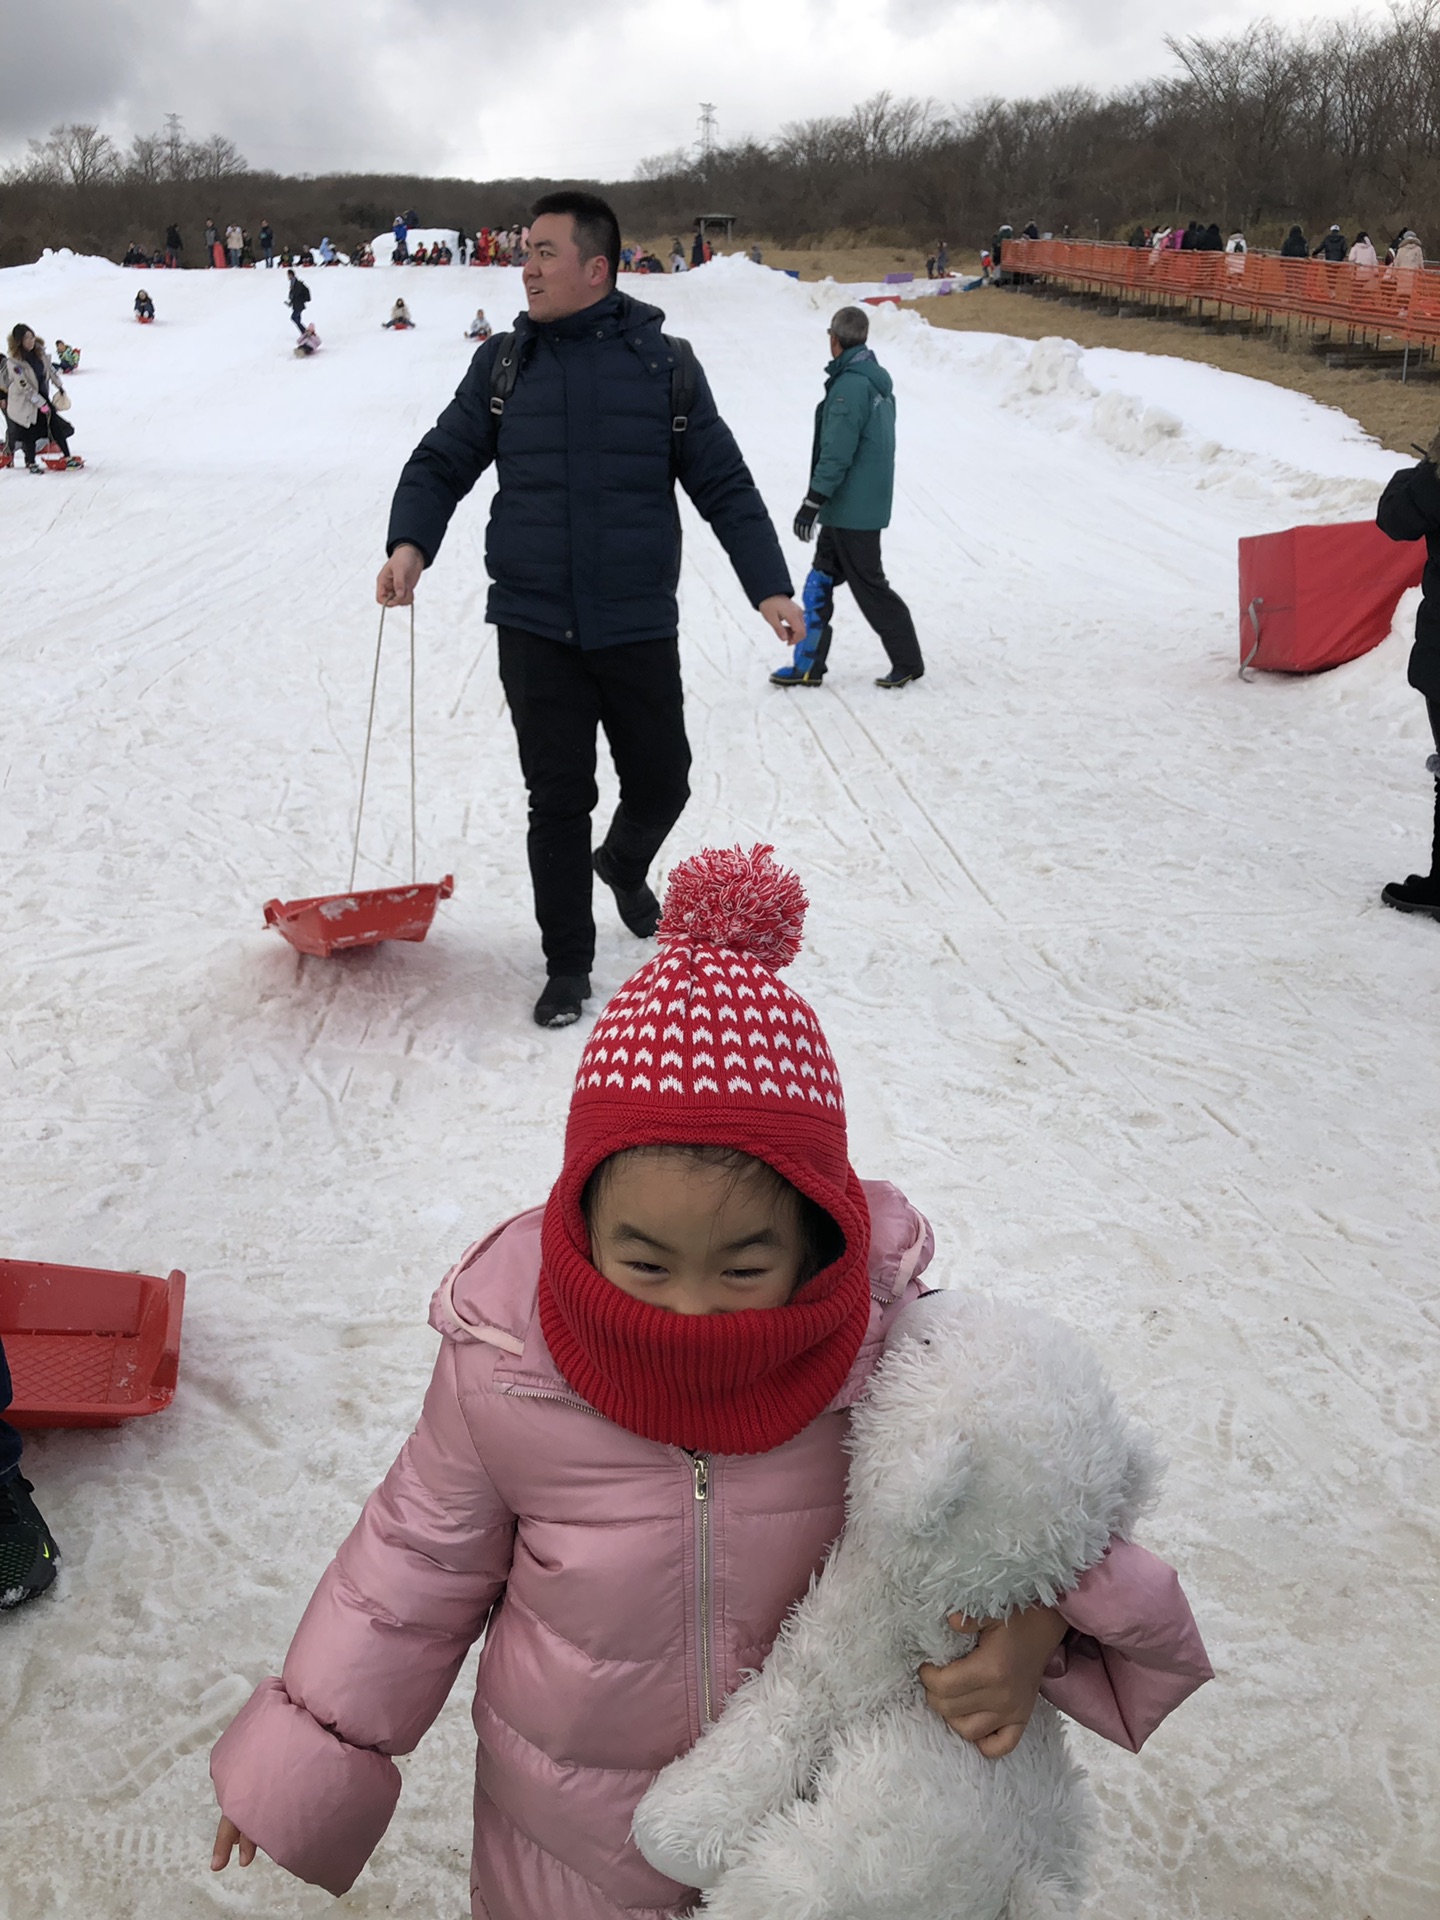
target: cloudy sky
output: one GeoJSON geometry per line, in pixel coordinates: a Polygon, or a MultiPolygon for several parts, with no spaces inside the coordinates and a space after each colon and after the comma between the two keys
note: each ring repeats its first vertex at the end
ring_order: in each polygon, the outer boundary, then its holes
{"type": "MultiPolygon", "coordinates": [[[[39,12],[30,58],[6,60],[0,80],[0,160],[12,159],[58,120],[93,120],[120,136],[158,128],[167,112],[178,111],[192,137],[220,131],[235,140],[252,165],[288,172],[402,170],[425,174],[629,177],[640,159],[694,141],[700,100],[714,101],[721,138],[771,133],[786,121],[841,110],[882,87],[953,103],[1082,83],[1102,89],[1169,69],[1164,32],[1221,33],[1244,27],[1257,10],[1209,0],[1182,16],[1164,0],[128,0],[125,0],[70,0],[39,12]]],[[[1275,0],[1270,17],[1290,21],[1355,11],[1353,0],[1275,0]]],[[[5,18],[20,0],[3,0],[5,18]]]]}

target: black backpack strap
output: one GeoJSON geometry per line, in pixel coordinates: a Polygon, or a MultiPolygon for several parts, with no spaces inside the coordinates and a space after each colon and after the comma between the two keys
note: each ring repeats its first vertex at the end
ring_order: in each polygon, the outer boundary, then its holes
{"type": "Polygon", "coordinates": [[[671,375],[671,411],[672,467],[678,472],[683,436],[687,432],[698,388],[698,366],[691,342],[682,337],[661,334],[662,340],[674,357],[671,375]]]}
{"type": "Polygon", "coordinates": [[[513,393],[520,369],[521,349],[515,332],[508,331],[494,336],[495,355],[492,361],[490,377],[490,411],[497,431],[506,403],[513,393]]]}

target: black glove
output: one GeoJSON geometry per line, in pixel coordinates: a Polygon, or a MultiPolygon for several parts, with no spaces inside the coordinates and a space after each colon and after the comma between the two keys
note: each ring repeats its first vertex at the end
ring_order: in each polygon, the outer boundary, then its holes
{"type": "Polygon", "coordinates": [[[808,492],[793,522],[793,530],[796,537],[807,544],[813,536],[815,523],[820,508],[829,498],[812,492],[808,492]]]}

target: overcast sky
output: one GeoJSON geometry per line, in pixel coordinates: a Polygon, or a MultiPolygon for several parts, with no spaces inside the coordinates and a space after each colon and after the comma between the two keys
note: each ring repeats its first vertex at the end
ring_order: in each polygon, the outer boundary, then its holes
{"type": "MultiPolygon", "coordinates": [[[[58,120],[93,120],[121,137],[159,127],[166,112],[178,111],[192,137],[220,131],[235,140],[252,165],[289,173],[376,170],[486,177],[552,175],[629,178],[640,159],[694,141],[701,99],[714,102],[721,139],[775,132],[784,122],[842,110],[882,87],[959,104],[990,93],[1013,96],[1074,84],[1106,88],[1171,69],[1162,36],[1177,29],[1177,10],[1163,0],[90,0],[87,0],[38,12],[27,58],[6,60],[0,79],[0,159],[11,159],[58,120]]],[[[1201,0],[1177,30],[1211,35],[1243,28],[1255,10],[1201,0]]],[[[1349,0],[1277,0],[1270,17],[1294,21],[1355,11],[1349,0]]],[[[19,0],[3,0],[0,18],[12,17],[19,0]]]]}

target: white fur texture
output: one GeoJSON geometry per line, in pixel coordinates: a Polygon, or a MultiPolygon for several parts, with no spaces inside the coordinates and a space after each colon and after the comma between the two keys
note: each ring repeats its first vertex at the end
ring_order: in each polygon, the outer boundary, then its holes
{"type": "Polygon", "coordinates": [[[1090,1803],[1055,1711],[1042,1700],[1014,1754],[989,1762],[926,1707],[916,1668],[953,1659],[975,1644],[947,1627],[948,1613],[992,1618],[1055,1599],[1101,1558],[1112,1533],[1126,1534],[1153,1494],[1158,1472],[1147,1436],[1120,1411],[1092,1353],[1049,1317],[966,1294],[940,1293],[908,1306],[897,1319],[867,1395],[852,1417],[846,1529],[820,1576],[788,1617],[762,1672],[747,1679],[697,1746],[660,1773],[635,1814],[634,1835],[648,1861],[680,1882],[704,1888],[703,1910],[719,1920],[1067,1920],[1078,1911],[1090,1803]]]}

